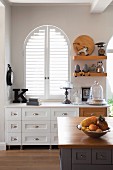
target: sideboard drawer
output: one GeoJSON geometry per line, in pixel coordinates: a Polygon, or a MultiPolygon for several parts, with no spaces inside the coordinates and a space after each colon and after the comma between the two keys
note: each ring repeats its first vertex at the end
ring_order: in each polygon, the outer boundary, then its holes
{"type": "Polygon", "coordinates": [[[92,149],[92,164],[111,164],[111,149],[92,149]]]}
{"type": "Polygon", "coordinates": [[[32,108],[33,109],[29,108],[23,108],[22,111],[22,120],[50,120],[50,109],[46,108],[47,109],[42,108],[44,109],[40,108],[36,109],[32,108]]]}
{"type": "Polygon", "coordinates": [[[23,133],[22,136],[22,145],[50,145],[50,133],[23,133]]]}
{"type": "Polygon", "coordinates": [[[6,120],[21,120],[21,108],[6,108],[5,111],[5,116],[6,120]]]}
{"type": "Polygon", "coordinates": [[[91,149],[72,149],[72,164],[91,164],[91,149]]]}
{"type": "Polygon", "coordinates": [[[7,121],[7,126],[6,124],[7,132],[15,133],[13,132],[21,132],[21,121],[7,121]]]}
{"type": "Polygon", "coordinates": [[[22,121],[22,132],[33,132],[31,133],[39,132],[37,133],[42,132],[46,132],[44,133],[49,132],[50,132],[50,121],[22,121]]]}
{"type": "Polygon", "coordinates": [[[7,133],[6,142],[6,144],[11,145],[21,145],[21,133],[7,133]]]}
{"type": "Polygon", "coordinates": [[[79,112],[79,109],[77,108],[53,108],[55,109],[51,109],[51,120],[57,120],[57,117],[71,117],[78,116],[79,112]]]}

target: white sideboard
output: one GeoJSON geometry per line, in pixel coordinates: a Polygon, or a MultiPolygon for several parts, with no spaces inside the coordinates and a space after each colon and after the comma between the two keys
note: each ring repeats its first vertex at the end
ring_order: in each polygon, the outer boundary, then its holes
{"type": "Polygon", "coordinates": [[[21,145],[19,146],[28,145],[50,145],[50,146],[59,144],[58,143],[57,124],[57,117],[72,116],[79,116],[79,107],[76,107],[72,105],[52,105],[31,106],[26,106],[25,104],[14,104],[7,106],[5,109],[5,137],[6,145],[10,146],[11,145],[21,145]]]}

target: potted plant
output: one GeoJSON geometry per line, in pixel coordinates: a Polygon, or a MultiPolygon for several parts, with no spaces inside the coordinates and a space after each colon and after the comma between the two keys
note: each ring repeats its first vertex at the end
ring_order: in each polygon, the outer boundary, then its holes
{"type": "Polygon", "coordinates": [[[110,116],[113,116],[113,97],[110,99],[108,99],[108,103],[110,106],[110,116]]]}

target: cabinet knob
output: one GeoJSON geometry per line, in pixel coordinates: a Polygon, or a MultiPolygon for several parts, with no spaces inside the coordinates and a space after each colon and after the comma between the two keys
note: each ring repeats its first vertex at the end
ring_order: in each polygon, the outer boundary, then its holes
{"type": "Polygon", "coordinates": [[[17,113],[11,113],[11,116],[17,116],[17,113]]]}
{"type": "Polygon", "coordinates": [[[38,138],[34,138],[34,140],[38,141],[40,139],[38,138]]]}
{"type": "Polygon", "coordinates": [[[17,128],[17,125],[12,124],[11,127],[12,128],[17,128]]]}
{"type": "Polygon", "coordinates": [[[37,113],[33,113],[34,116],[40,115],[37,113]]]}
{"type": "Polygon", "coordinates": [[[69,114],[67,113],[62,113],[62,115],[64,115],[65,116],[69,114]]]}
{"type": "Polygon", "coordinates": [[[34,128],[39,128],[39,126],[37,125],[35,125],[34,128]]]}
{"type": "Polygon", "coordinates": [[[11,140],[12,141],[17,141],[17,138],[16,137],[12,137],[11,140]]]}
{"type": "Polygon", "coordinates": [[[91,113],[91,116],[95,115],[93,114],[95,113],[91,113]]]}

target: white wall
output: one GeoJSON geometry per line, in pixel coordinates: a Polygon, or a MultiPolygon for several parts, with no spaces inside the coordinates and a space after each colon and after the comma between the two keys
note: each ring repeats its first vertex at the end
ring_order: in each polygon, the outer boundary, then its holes
{"type": "MultiPolygon", "coordinates": [[[[62,29],[67,35],[71,43],[72,48],[70,57],[72,60],[72,56],[75,55],[72,44],[73,44],[74,39],[78,37],[80,35],[88,35],[93,38],[94,42],[98,42],[103,41],[107,43],[112,35],[113,35],[113,22],[112,18],[113,14],[113,6],[109,6],[105,12],[101,14],[90,14],[90,6],[68,5],[42,5],[38,6],[31,6],[33,7],[27,6],[13,6],[12,9],[12,16],[11,14],[12,20],[12,53],[11,57],[12,61],[12,65],[14,70],[15,79],[14,88],[24,88],[24,66],[23,45],[24,41],[29,32],[41,25],[47,25],[45,24],[54,25],[62,29]]],[[[106,79],[104,76],[103,78],[99,77],[78,77],[76,78],[72,76],[72,83],[73,81],[75,87],[79,87],[90,86],[93,84],[94,80],[96,80],[100,82],[104,89],[104,97],[106,97],[106,79]]],[[[71,75],[74,70],[74,65],[78,63],[79,62],[72,61],[72,66],[71,75]]],[[[97,55],[97,48],[94,53],[97,55]]],[[[72,95],[75,90],[76,89],[72,90],[72,95]]],[[[104,68],[106,64],[104,60],[104,68]]]]}
{"type": "Polygon", "coordinates": [[[6,85],[6,63],[9,62],[10,54],[10,28],[9,24],[10,20],[10,9],[9,5],[4,2],[6,1],[0,1],[0,4],[3,4],[1,5],[0,6],[0,91],[1,89],[0,94],[0,142],[3,142],[4,140],[4,130],[5,132],[4,127],[5,123],[4,122],[4,107],[5,103],[9,100],[8,99],[7,93],[8,89],[6,85]]]}

